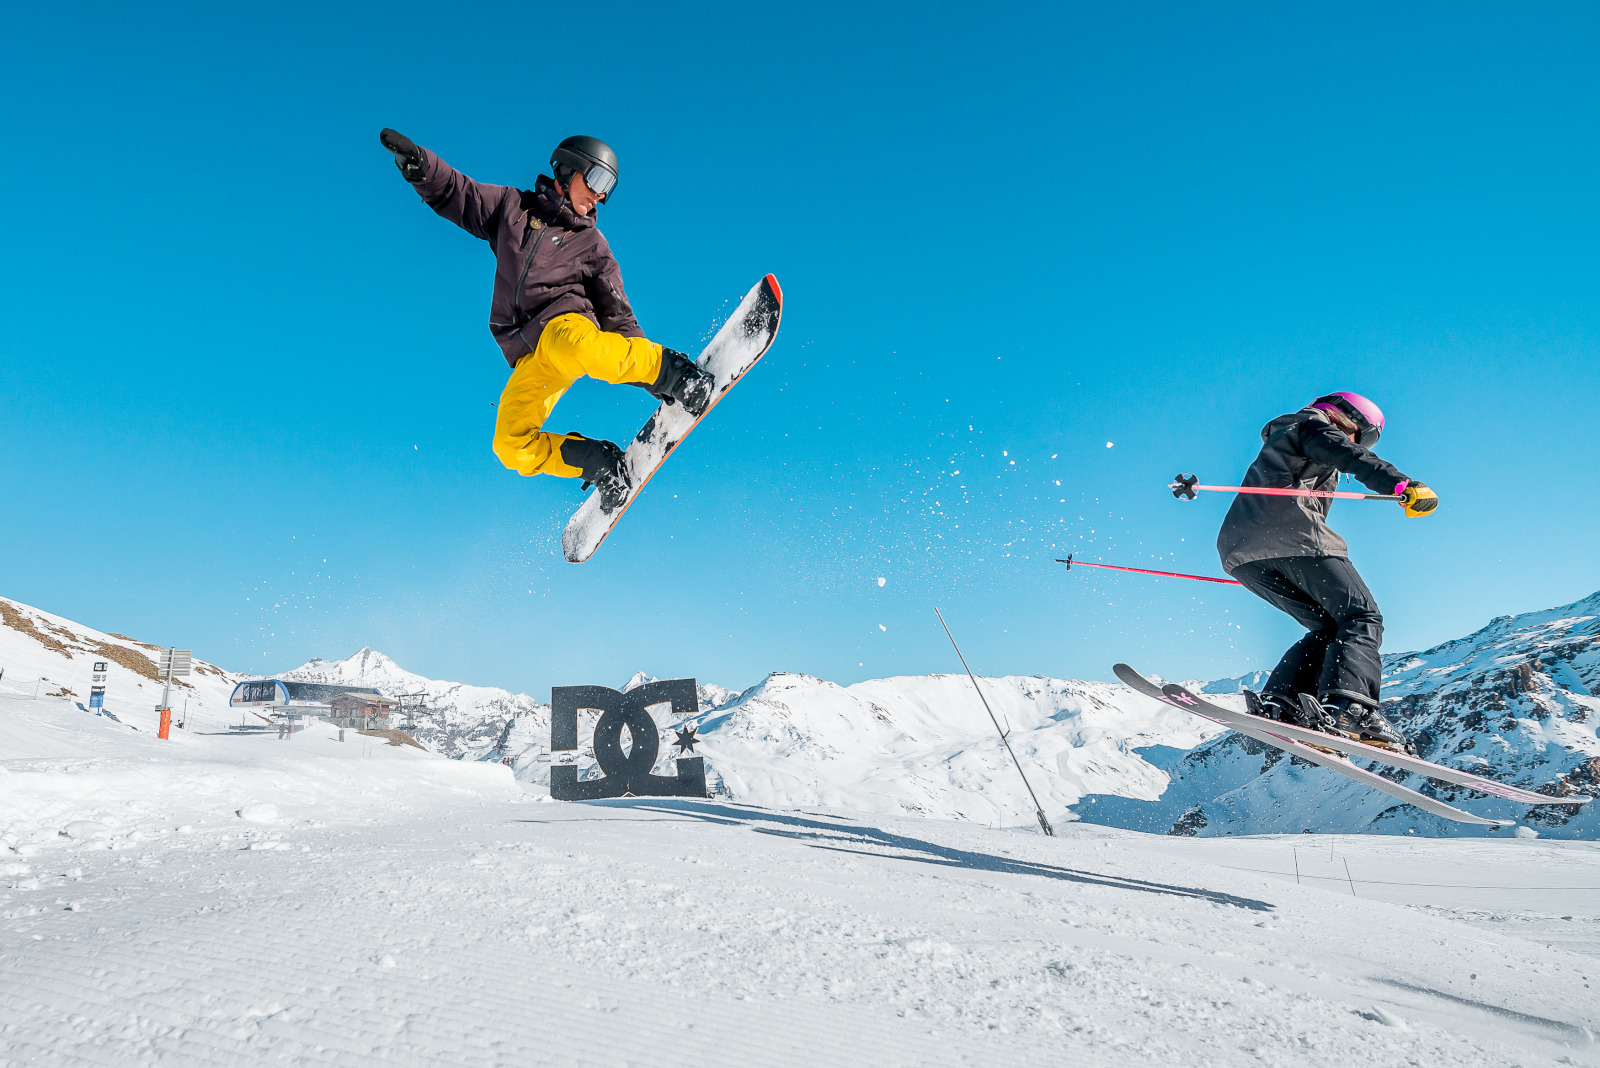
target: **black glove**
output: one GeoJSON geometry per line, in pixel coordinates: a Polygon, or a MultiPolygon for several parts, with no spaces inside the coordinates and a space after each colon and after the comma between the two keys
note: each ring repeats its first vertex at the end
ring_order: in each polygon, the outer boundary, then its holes
{"type": "Polygon", "coordinates": [[[380,140],[383,146],[395,154],[396,163],[403,175],[409,182],[416,183],[422,181],[426,175],[426,159],[421,149],[408,138],[392,129],[386,128],[380,131],[380,140]]]}

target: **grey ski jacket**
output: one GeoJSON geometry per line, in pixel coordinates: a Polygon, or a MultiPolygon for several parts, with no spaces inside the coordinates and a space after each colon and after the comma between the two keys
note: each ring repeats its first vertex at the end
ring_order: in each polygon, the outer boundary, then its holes
{"type": "MultiPolygon", "coordinates": [[[[1333,425],[1323,411],[1309,408],[1272,419],[1262,430],[1263,445],[1240,485],[1325,490],[1335,490],[1340,472],[1351,474],[1372,492],[1390,494],[1408,478],[1391,465],[1355,443],[1333,425]]],[[[1330,529],[1326,521],[1333,498],[1238,494],[1227,513],[1216,542],[1225,572],[1249,562],[1292,557],[1348,557],[1345,539],[1330,529]]]]}
{"type": "Polygon", "coordinates": [[[619,267],[593,216],[578,216],[550,178],[540,175],[532,191],[477,182],[458,172],[430,150],[422,149],[426,159],[425,177],[414,185],[422,199],[439,215],[489,243],[497,262],[488,327],[511,367],[535,348],[545,324],[559,315],[576,312],[596,323],[601,329],[631,337],[643,336],[625,293],[619,267]]]}

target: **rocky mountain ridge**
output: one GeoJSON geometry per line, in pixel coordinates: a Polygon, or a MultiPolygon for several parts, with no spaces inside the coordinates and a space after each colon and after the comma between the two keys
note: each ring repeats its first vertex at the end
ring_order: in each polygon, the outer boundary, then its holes
{"type": "MultiPolygon", "coordinates": [[[[1600,697],[1600,592],[1559,608],[1497,618],[1476,632],[1426,650],[1384,656],[1384,713],[1411,738],[1424,758],[1555,796],[1600,795],[1600,697]]],[[[1319,831],[1471,835],[1491,832],[1438,820],[1326,770],[1302,765],[1275,749],[1227,732],[1187,752],[1151,752],[1149,757],[1173,782],[1154,805],[1135,805],[1122,798],[1097,797],[1091,819],[1144,830],[1203,835],[1319,831]]],[[[1529,808],[1391,769],[1384,772],[1395,780],[1473,812],[1521,820],[1548,836],[1600,838],[1600,803],[1579,809],[1568,806],[1529,808]]],[[[1242,709],[1241,698],[1222,699],[1242,709]]]]}

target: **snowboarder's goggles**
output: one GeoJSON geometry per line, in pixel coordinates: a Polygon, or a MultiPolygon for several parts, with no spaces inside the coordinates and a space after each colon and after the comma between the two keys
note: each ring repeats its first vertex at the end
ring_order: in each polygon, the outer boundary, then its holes
{"type": "Polygon", "coordinates": [[[584,173],[584,179],[587,186],[600,198],[604,200],[615,185],[618,178],[609,169],[599,164],[593,164],[584,173]]]}

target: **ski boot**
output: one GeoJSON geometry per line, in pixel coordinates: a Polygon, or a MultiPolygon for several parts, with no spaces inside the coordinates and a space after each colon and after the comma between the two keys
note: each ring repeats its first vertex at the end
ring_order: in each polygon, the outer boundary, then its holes
{"type": "Polygon", "coordinates": [[[1313,730],[1325,730],[1331,719],[1317,705],[1314,712],[1305,708],[1295,699],[1269,693],[1258,693],[1245,689],[1247,710],[1253,715],[1313,730]]]}
{"type": "Polygon", "coordinates": [[[691,416],[697,419],[709,408],[715,386],[715,377],[704,371],[685,354],[663,347],[661,369],[655,382],[647,387],[649,392],[666,404],[680,403],[691,416]]]}
{"type": "Polygon", "coordinates": [[[632,487],[622,449],[610,441],[573,436],[561,444],[561,457],[566,463],[582,472],[582,488],[596,487],[600,494],[602,511],[609,514],[626,503],[632,487]]]}
{"type": "Polygon", "coordinates": [[[1415,749],[1404,736],[1383,715],[1378,709],[1355,700],[1341,696],[1328,698],[1322,705],[1332,718],[1331,732],[1381,747],[1415,755],[1415,749]]]}

